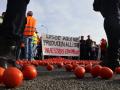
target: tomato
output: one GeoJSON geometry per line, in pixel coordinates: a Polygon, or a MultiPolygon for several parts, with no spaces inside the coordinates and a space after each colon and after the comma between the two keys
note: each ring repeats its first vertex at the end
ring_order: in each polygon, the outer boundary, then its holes
{"type": "Polygon", "coordinates": [[[21,71],[15,67],[9,67],[4,71],[3,78],[3,85],[4,83],[6,87],[13,88],[21,85],[23,81],[23,75],[21,71]]]}

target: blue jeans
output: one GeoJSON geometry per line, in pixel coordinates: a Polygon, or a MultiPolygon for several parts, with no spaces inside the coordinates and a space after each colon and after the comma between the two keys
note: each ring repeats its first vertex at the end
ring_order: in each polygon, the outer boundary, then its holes
{"type": "Polygon", "coordinates": [[[33,44],[32,47],[32,51],[33,49],[32,54],[32,58],[34,58],[36,56],[37,52],[37,44],[33,44]]]}
{"type": "Polygon", "coordinates": [[[33,52],[32,47],[32,36],[24,36],[25,48],[25,59],[32,60],[32,50],[33,52]]]}

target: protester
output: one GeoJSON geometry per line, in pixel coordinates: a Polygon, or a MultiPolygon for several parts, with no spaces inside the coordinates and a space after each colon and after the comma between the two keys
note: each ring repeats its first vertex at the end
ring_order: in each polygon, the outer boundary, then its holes
{"type": "Polygon", "coordinates": [[[20,40],[17,44],[16,51],[16,59],[19,60],[25,59],[25,48],[24,37],[23,33],[25,28],[25,26],[27,23],[27,18],[25,18],[23,24],[22,28],[21,29],[21,33],[20,40]]]}
{"type": "Polygon", "coordinates": [[[36,58],[37,52],[37,48],[39,40],[38,32],[36,32],[38,31],[34,32],[34,34],[32,38],[32,58],[34,61],[35,56],[36,58]]]}
{"type": "Polygon", "coordinates": [[[85,46],[86,43],[84,39],[84,36],[81,36],[80,43],[80,59],[82,60],[86,59],[86,44],[85,46]]]}
{"type": "Polygon", "coordinates": [[[97,52],[96,54],[97,50],[96,52],[97,48],[97,45],[95,41],[92,42],[91,51],[91,58],[92,60],[96,60],[97,58],[97,52]]]}
{"type": "Polygon", "coordinates": [[[42,37],[41,37],[37,40],[39,40],[38,43],[37,48],[36,46],[37,50],[36,59],[40,59],[41,61],[42,57],[42,39],[41,41],[42,37]]]}
{"type": "Polygon", "coordinates": [[[100,47],[101,49],[101,60],[104,60],[105,58],[106,53],[107,55],[107,41],[105,39],[101,39],[100,47]]]}
{"type": "Polygon", "coordinates": [[[36,33],[36,20],[33,16],[33,12],[32,11],[28,11],[27,14],[27,23],[25,27],[23,35],[24,35],[25,51],[25,58],[26,60],[30,60],[30,62],[33,58],[32,57],[32,50],[33,52],[32,47],[32,40],[34,33],[35,31],[36,33]]]}
{"type": "Polygon", "coordinates": [[[120,0],[94,0],[93,7],[94,10],[101,13],[104,19],[104,27],[107,37],[108,41],[108,45],[109,45],[107,49],[107,54],[105,58],[101,64],[109,67],[113,69],[113,71],[116,67],[120,66],[120,22],[119,24],[120,20],[120,0]]]}
{"type": "Polygon", "coordinates": [[[30,0],[7,0],[7,6],[3,20],[3,22],[0,28],[0,43],[1,41],[0,50],[0,66],[7,68],[8,63],[12,63],[13,66],[16,66],[16,62],[15,64],[16,59],[16,55],[14,53],[15,50],[16,52],[15,47],[16,45],[17,47],[17,44],[20,40],[21,32],[21,28],[23,25],[23,23],[25,16],[27,6],[30,0]]]}
{"type": "Polygon", "coordinates": [[[86,41],[86,59],[88,60],[92,59],[92,42],[93,42],[91,38],[90,39],[90,35],[86,36],[88,37],[86,41]]]}

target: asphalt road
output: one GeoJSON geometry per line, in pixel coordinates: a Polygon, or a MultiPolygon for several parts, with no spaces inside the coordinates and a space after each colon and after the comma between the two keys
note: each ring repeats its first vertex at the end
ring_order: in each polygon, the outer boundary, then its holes
{"type": "Polygon", "coordinates": [[[120,90],[120,75],[114,75],[112,79],[106,80],[102,79],[98,77],[99,78],[94,78],[90,75],[92,74],[86,73],[84,78],[83,79],[79,79],[74,76],[73,72],[66,72],[65,69],[56,69],[52,71],[48,71],[44,68],[39,67],[38,70],[38,76],[33,80],[24,80],[23,84],[19,87],[10,89],[11,88],[6,88],[6,87],[1,85],[0,88],[0,90],[120,90]]]}

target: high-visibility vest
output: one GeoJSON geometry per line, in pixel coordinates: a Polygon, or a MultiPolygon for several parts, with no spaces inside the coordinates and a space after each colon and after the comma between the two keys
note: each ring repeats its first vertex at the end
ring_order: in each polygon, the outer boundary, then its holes
{"type": "Polygon", "coordinates": [[[36,28],[36,20],[31,16],[27,16],[27,24],[25,25],[24,34],[23,32],[24,36],[33,36],[33,35],[36,30],[35,26],[36,28]]]}
{"type": "Polygon", "coordinates": [[[37,45],[38,39],[38,35],[34,32],[33,38],[32,39],[32,43],[37,45]]]}

